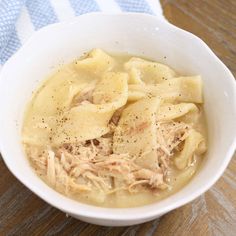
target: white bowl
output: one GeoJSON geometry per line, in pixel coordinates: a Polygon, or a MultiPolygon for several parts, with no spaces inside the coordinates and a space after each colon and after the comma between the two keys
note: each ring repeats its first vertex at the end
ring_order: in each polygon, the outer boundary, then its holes
{"type": "Polygon", "coordinates": [[[158,217],[195,199],[209,189],[219,178],[227,166],[235,150],[236,144],[236,86],[233,76],[227,68],[208,47],[204,42],[192,34],[180,29],[157,17],[143,14],[128,13],[115,15],[110,15],[98,13],[93,13],[80,16],[71,22],[55,24],[38,31],[4,66],[0,75],[0,106],[1,110],[0,121],[0,149],[5,162],[12,173],[26,186],[41,198],[55,207],[77,218],[91,223],[109,226],[120,226],[136,224],[148,221],[158,217]],[[68,62],[94,48],[101,48],[109,52],[122,52],[147,57],[162,62],[171,66],[182,74],[190,75],[201,74],[204,82],[204,92],[205,102],[204,106],[207,118],[209,145],[201,170],[195,175],[191,182],[175,194],[159,202],[141,207],[121,209],[115,209],[101,208],[76,202],[58,193],[49,187],[36,176],[23,153],[20,134],[22,118],[25,107],[31,96],[31,92],[36,88],[40,80],[44,79],[57,65],[68,62]]]}

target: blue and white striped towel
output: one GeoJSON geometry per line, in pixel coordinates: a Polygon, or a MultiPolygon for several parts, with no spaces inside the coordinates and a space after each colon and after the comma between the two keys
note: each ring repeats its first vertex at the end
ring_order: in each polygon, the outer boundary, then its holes
{"type": "Polygon", "coordinates": [[[127,12],[142,12],[162,16],[162,11],[159,0],[0,0],[0,68],[8,59],[33,33],[35,31],[49,24],[62,21],[68,20],[74,17],[85,13],[101,11],[110,13],[127,12]]]}

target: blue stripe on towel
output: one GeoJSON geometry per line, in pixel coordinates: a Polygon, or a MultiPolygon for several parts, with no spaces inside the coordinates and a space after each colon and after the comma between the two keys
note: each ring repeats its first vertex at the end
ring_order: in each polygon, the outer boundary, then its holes
{"type": "MultiPolygon", "coordinates": [[[[54,23],[58,21],[57,17],[51,5],[49,0],[28,0],[26,3],[27,8],[33,24],[36,30],[37,30],[42,27],[47,25],[50,24],[54,23]]],[[[59,1],[61,0],[57,0],[59,1]]]]}
{"type": "Polygon", "coordinates": [[[70,0],[71,5],[75,12],[76,16],[90,12],[95,12],[100,10],[98,4],[93,0],[70,0]]]}
{"type": "Polygon", "coordinates": [[[25,0],[1,0],[0,3],[0,63],[2,64],[8,59],[10,51],[15,52],[16,49],[20,46],[19,41],[15,43],[13,43],[14,39],[14,35],[16,35],[15,29],[15,25],[18,18],[20,14],[20,11],[24,4],[25,4],[25,0]],[[10,45],[11,49],[5,49],[10,45]],[[8,51],[7,55],[4,55],[5,50],[7,53],[8,51]]]}
{"type": "MultiPolygon", "coordinates": [[[[51,4],[50,0],[0,0],[0,64],[4,64],[9,57],[22,45],[18,37],[16,27],[16,22],[20,15],[22,7],[26,5],[31,20],[34,27],[37,30],[42,27],[59,21],[57,17],[53,7],[51,4]]],[[[143,12],[151,14],[154,14],[151,9],[151,8],[146,0],[115,0],[120,7],[122,11],[131,12],[143,12]]],[[[68,0],[75,12],[77,16],[85,13],[92,12],[100,11],[99,6],[95,0],[68,0]]],[[[105,2],[111,0],[102,0],[105,2]]],[[[59,4],[60,0],[58,0],[59,4]]]]}
{"type": "Polygon", "coordinates": [[[6,47],[1,50],[0,57],[0,64],[4,64],[16,51],[21,45],[20,41],[17,35],[15,27],[14,28],[12,31],[12,34],[11,34],[9,39],[6,45],[6,47]]]}
{"type": "Polygon", "coordinates": [[[116,0],[117,4],[119,5],[122,10],[122,11],[131,12],[138,12],[145,13],[154,14],[151,9],[148,3],[144,0],[116,0]]]}

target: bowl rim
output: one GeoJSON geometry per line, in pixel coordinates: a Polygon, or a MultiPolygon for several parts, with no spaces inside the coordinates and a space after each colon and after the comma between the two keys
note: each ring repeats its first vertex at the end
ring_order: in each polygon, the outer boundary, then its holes
{"type": "MultiPolygon", "coordinates": [[[[33,185],[25,176],[21,175],[16,171],[17,167],[14,167],[8,159],[8,153],[1,139],[5,135],[0,132],[0,148],[3,159],[6,165],[13,175],[29,189],[42,199],[51,205],[67,213],[72,215],[98,219],[103,220],[123,221],[142,220],[149,219],[154,217],[160,215],[184,205],[192,201],[208,190],[220,178],[230,161],[236,149],[236,134],[222,162],[222,166],[215,172],[215,175],[210,178],[197,190],[177,201],[172,203],[168,206],[156,209],[154,206],[151,211],[146,211],[141,214],[135,214],[138,210],[147,206],[147,205],[129,208],[107,208],[94,206],[74,201],[82,206],[86,207],[89,210],[78,212],[75,208],[66,206],[67,205],[59,202],[54,202],[54,200],[47,196],[47,194],[33,185]]],[[[57,28],[62,28],[61,29],[69,24],[79,24],[80,19],[84,17],[97,16],[105,16],[109,17],[116,16],[146,17],[156,21],[161,21],[165,27],[176,30],[186,37],[197,42],[200,46],[204,48],[218,64],[218,66],[223,68],[233,88],[233,96],[236,98],[236,83],[232,74],[229,70],[223,63],[203,41],[198,37],[191,33],[177,27],[173,25],[159,16],[155,16],[143,13],[119,13],[113,14],[98,12],[94,12],[81,15],[70,20],[49,25],[40,29],[31,36],[27,41],[5,64],[2,68],[0,74],[0,91],[4,82],[3,73],[14,61],[24,53],[25,48],[40,35],[45,33],[49,30],[57,28]]],[[[62,199],[65,200],[71,199],[62,195],[62,199]]],[[[232,102],[236,105],[236,99],[232,102]]],[[[155,204],[154,202],[148,206],[155,204]]]]}

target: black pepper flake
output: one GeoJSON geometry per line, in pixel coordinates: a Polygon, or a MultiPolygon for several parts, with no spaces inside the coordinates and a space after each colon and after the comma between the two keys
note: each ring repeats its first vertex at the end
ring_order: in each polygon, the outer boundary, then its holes
{"type": "Polygon", "coordinates": [[[85,146],[86,144],[87,146],[91,144],[91,141],[90,140],[86,140],[85,142],[85,146]]]}
{"type": "Polygon", "coordinates": [[[93,139],[93,143],[96,147],[97,146],[101,143],[96,139],[93,139]]]}

